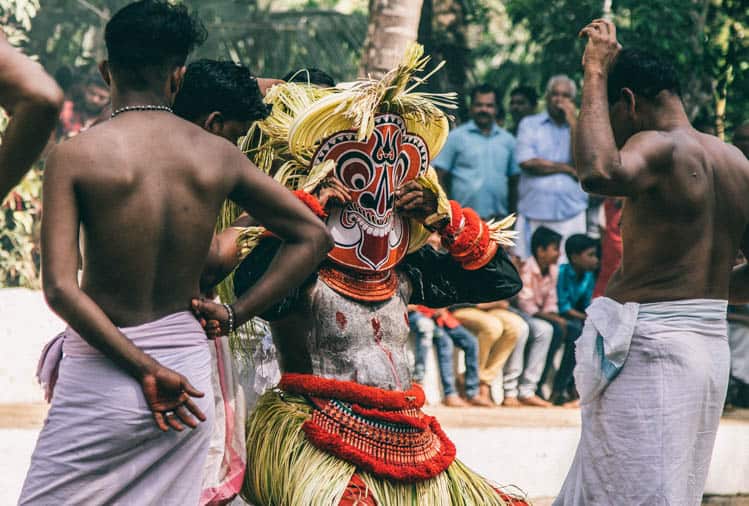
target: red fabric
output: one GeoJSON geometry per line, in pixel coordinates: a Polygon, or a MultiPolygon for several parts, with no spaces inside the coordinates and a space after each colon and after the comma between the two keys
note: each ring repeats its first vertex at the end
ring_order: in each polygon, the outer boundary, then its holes
{"type": "Polygon", "coordinates": [[[435,319],[436,324],[443,328],[453,329],[461,325],[460,321],[455,318],[449,310],[443,309],[437,318],[433,318],[437,312],[437,310],[421,305],[416,306],[418,312],[427,317],[435,319]]]}
{"type": "Polygon", "coordinates": [[[309,193],[303,190],[296,190],[292,193],[294,193],[298,199],[302,201],[309,208],[314,212],[317,217],[323,218],[327,217],[327,214],[316,197],[309,193]]]}
{"type": "Polygon", "coordinates": [[[351,478],[349,483],[346,488],[339,504],[339,506],[377,506],[377,503],[361,478],[355,473],[351,478]]]}
{"type": "Polygon", "coordinates": [[[352,382],[328,379],[308,374],[284,373],[279,384],[279,388],[287,392],[353,403],[368,407],[391,410],[415,408],[421,408],[425,402],[424,392],[419,385],[415,384],[408,391],[389,391],[352,382]]]}
{"type": "Polygon", "coordinates": [[[606,227],[602,242],[602,255],[600,272],[593,293],[593,298],[603,296],[610,278],[620,265],[623,251],[620,224],[623,206],[620,199],[612,198],[607,198],[604,202],[604,209],[606,221],[606,227]]]}
{"type": "Polygon", "coordinates": [[[508,503],[509,506],[529,506],[529,503],[523,499],[512,496],[505,493],[496,488],[494,488],[497,493],[501,498],[503,500],[508,503]]]}

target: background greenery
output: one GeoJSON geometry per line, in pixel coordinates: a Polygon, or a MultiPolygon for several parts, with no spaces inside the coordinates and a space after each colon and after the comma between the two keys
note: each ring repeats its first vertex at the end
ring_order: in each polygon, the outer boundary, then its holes
{"type": "MultiPolygon", "coordinates": [[[[580,28],[603,13],[605,0],[424,0],[418,36],[436,62],[447,60],[447,67],[427,85],[433,90],[466,92],[475,84],[486,81],[498,88],[505,97],[511,88],[521,83],[535,86],[541,93],[548,77],[564,72],[579,80],[582,43],[576,36],[580,28]]],[[[703,118],[730,134],[732,128],[749,118],[749,0],[610,0],[610,15],[617,24],[623,46],[637,45],[672,56],[682,77],[685,103],[691,119],[703,118]]],[[[324,69],[341,81],[355,78],[366,31],[369,8],[368,0],[183,0],[198,12],[209,28],[210,39],[194,56],[229,58],[249,66],[256,75],[279,77],[294,68],[310,65],[324,69]]],[[[64,66],[89,73],[96,61],[103,57],[102,33],[108,17],[129,0],[0,0],[0,22],[13,42],[37,57],[52,74],[64,66]]],[[[34,207],[29,210],[5,211],[6,225],[0,229],[0,243],[10,247],[0,250],[0,287],[5,283],[8,271],[21,272],[20,283],[33,286],[38,283],[32,261],[36,253],[34,207]]],[[[23,183],[19,192],[25,202],[37,202],[40,196],[41,166],[23,183]]],[[[464,106],[458,115],[466,116],[464,106]]]]}

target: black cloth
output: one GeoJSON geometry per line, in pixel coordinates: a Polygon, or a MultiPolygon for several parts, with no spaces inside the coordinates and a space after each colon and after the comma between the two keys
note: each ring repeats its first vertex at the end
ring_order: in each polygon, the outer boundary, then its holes
{"type": "MultiPolygon", "coordinates": [[[[466,270],[448,254],[438,252],[426,246],[407,256],[396,269],[403,275],[407,276],[411,283],[412,291],[410,303],[438,308],[458,303],[474,303],[489,302],[510,298],[520,291],[522,284],[519,274],[505,252],[500,247],[492,260],[480,269],[472,271],[466,270]]],[[[241,263],[235,272],[234,281],[234,294],[239,297],[253,286],[268,268],[280,245],[280,240],[273,238],[265,238],[241,263]]],[[[259,316],[269,321],[275,321],[287,316],[294,306],[299,295],[300,288],[295,288],[280,301],[259,316]]],[[[316,275],[312,275],[302,286],[314,280],[316,275]]]]}

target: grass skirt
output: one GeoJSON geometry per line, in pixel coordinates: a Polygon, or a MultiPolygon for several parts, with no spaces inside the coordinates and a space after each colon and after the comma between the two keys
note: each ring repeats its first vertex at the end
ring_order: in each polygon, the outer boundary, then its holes
{"type": "Polygon", "coordinates": [[[302,426],[312,415],[314,407],[304,396],[273,390],[262,396],[248,422],[247,435],[248,467],[242,492],[243,499],[259,506],[337,506],[352,476],[355,472],[365,483],[379,506],[506,506],[525,503],[504,500],[491,484],[456,460],[445,471],[433,478],[415,483],[401,483],[376,477],[357,469],[355,465],[315,448],[308,440],[302,426]]]}

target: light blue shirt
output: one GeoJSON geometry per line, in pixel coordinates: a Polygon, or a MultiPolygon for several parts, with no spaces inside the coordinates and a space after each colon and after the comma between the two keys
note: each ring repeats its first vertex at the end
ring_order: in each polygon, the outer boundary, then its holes
{"type": "Polygon", "coordinates": [[[515,160],[515,138],[494,123],[489,135],[484,135],[474,121],[470,121],[451,131],[444,147],[432,163],[437,168],[451,174],[450,197],[464,206],[473,208],[483,219],[496,215],[505,216],[508,212],[508,180],[510,176],[519,174],[520,170],[515,160]]]}
{"type": "MultiPolygon", "coordinates": [[[[588,204],[588,197],[575,179],[565,174],[556,174],[541,176],[536,176],[523,172],[520,179],[518,209],[521,214],[533,220],[560,221],[571,219],[586,209],[588,204]]],[[[570,131],[568,124],[559,125],[552,120],[546,111],[539,114],[525,117],[519,124],[515,157],[519,164],[534,158],[538,158],[559,163],[571,164],[570,131]]]]}

